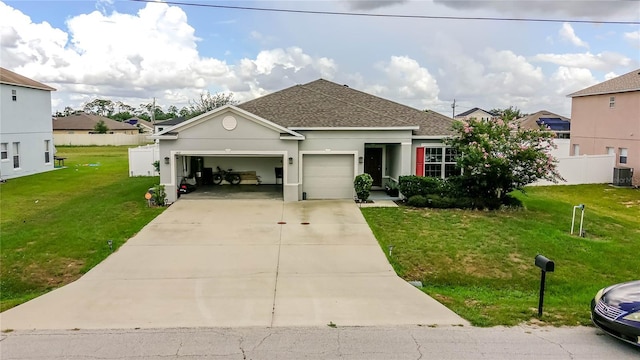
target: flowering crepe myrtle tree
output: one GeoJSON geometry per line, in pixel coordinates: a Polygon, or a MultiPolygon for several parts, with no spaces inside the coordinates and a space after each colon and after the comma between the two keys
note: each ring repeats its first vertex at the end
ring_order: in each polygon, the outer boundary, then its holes
{"type": "Polygon", "coordinates": [[[502,199],[510,192],[514,190],[522,190],[524,186],[543,179],[558,183],[562,178],[556,168],[557,161],[549,152],[557,146],[552,142],[555,134],[546,127],[542,126],[538,129],[523,129],[515,121],[470,119],[470,120],[455,121],[453,127],[457,135],[447,140],[447,144],[457,151],[457,166],[462,169],[461,184],[462,190],[472,197],[502,199]]]}

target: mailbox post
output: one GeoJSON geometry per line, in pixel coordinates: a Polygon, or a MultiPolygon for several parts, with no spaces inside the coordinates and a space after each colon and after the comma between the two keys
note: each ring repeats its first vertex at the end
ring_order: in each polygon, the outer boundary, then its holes
{"type": "Polygon", "coordinates": [[[541,277],[540,290],[538,312],[538,317],[542,316],[543,309],[544,293],[546,277],[546,272],[554,272],[555,268],[555,263],[542,255],[538,254],[535,258],[535,265],[541,269],[541,277]]]}

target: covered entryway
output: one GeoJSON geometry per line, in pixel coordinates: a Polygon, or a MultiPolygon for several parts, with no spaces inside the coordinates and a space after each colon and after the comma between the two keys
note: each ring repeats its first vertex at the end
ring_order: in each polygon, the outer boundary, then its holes
{"type": "Polygon", "coordinates": [[[304,154],[302,168],[302,190],[307,199],[352,199],[354,194],[353,180],[354,180],[354,154],[304,154]]]}

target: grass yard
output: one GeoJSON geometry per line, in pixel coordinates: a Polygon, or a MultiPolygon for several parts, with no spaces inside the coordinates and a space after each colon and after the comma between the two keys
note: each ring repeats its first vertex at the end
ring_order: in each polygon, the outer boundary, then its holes
{"type": "Polygon", "coordinates": [[[128,177],[128,147],[57,147],[57,156],[66,157],[65,163],[66,167],[45,173],[13,179],[0,185],[0,212],[0,312],[10,308],[53,289],[73,281],[107,257],[111,253],[106,241],[113,240],[114,251],[161,212],[164,208],[149,208],[144,197],[147,189],[160,181],[157,177],[128,177]]]}
{"type": "Polygon", "coordinates": [[[392,208],[362,208],[363,213],[396,272],[406,280],[421,280],[424,285],[424,291],[477,326],[511,325],[540,322],[555,325],[590,325],[589,304],[597,290],[612,283],[640,279],[640,190],[614,188],[606,185],[529,187],[526,194],[516,194],[525,204],[525,209],[489,212],[479,211],[416,209],[406,207],[392,208]],[[533,264],[536,254],[543,254],[555,262],[555,272],[547,274],[544,313],[541,319],[537,319],[540,270],[533,264]],[[585,204],[585,238],[570,235],[573,205],[585,204]],[[393,245],[392,256],[388,255],[388,245],[393,245]]]}

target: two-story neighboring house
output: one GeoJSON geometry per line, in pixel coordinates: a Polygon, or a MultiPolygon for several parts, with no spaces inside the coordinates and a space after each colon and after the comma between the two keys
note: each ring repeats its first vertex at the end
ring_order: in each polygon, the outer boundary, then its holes
{"type": "Polygon", "coordinates": [[[54,88],[13,72],[4,68],[0,68],[0,177],[4,179],[13,178],[42,172],[54,169],[54,146],[51,119],[51,91],[55,91],[54,88]]]}
{"type": "Polygon", "coordinates": [[[616,156],[616,169],[614,169],[614,184],[620,176],[625,177],[633,172],[633,185],[640,185],[640,68],[621,76],[603,82],[573,93],[567,96],[572,97],[571,134],[571,155],[591,155],[612,154],[616,156]]]}

